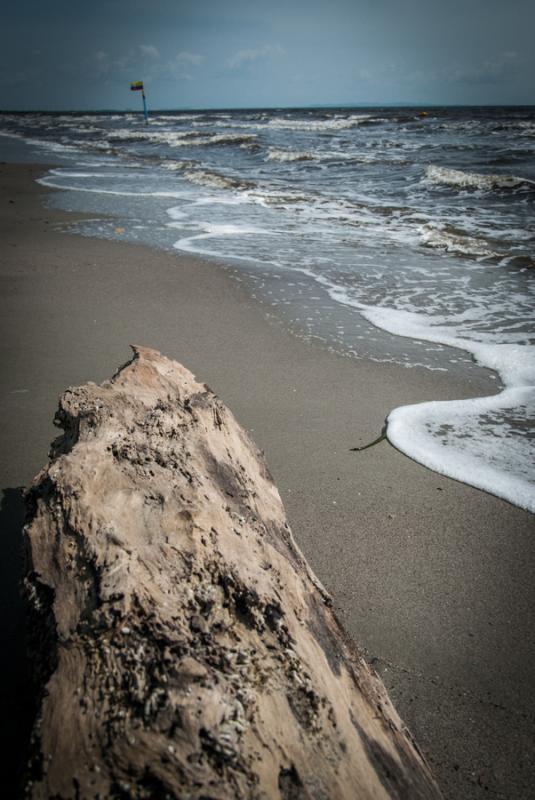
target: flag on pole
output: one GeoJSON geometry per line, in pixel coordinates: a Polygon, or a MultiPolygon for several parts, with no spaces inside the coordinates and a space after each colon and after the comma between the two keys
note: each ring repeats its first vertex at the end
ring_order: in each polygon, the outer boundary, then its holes
{"type": "Polygon", "coordinates": [[[144,90],[144,85],[143,81],[131,82],[130,87],[131,91],[141,91],[142,95],[143,107],[144,118],[146,123],[148,123],[148,112],[145,93],[144,90]]]}

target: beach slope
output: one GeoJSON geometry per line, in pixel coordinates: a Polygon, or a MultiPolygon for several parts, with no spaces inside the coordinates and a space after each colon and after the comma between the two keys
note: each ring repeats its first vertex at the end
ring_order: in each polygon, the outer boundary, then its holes
{"type": "Polygon", "coordinates": [[[0,166],[2,259],[0,304],[2,363],[2,605],[4,721],[15,757],[27,732],[21,611],[19,597],[21,500],[16,487],[27,486],[41,465],[54,433],[51,423],[59,395],[68,385],[104,380],[123,359],[130,343],[141,341],[182,362],[211,385],[264,450],[300,546],[315,572],[333,596],[338,615],[384,680],[400,714],[415,735],[448,798],[478,798],[493,792],[498,797],[529,798],[535,778],[533,720],[535,712],[535,531],[533,516],[485,493],[433,473],[400,454],[385,441],[357,454],[349,449],[377,438],[391,409],[424,400],[468,397],[493,391],[482,370],[470,385],[460,385],[438,373],[340,357],[313,343],[305,343],[290,335],[217,266],[138,246],[64,234],[71,216],[45,207],[46,194],[34,183],[43,166],[0,166]]]}

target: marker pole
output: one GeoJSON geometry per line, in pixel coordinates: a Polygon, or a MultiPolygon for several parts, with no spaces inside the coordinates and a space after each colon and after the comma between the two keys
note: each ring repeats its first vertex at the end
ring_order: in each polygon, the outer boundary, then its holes
{"type": "Polygon", "coordinates": [[[143,110],[146,124],[147,122],[148,124],[148,113],[144,88],[142,91],[143,106],[143,110]]]}

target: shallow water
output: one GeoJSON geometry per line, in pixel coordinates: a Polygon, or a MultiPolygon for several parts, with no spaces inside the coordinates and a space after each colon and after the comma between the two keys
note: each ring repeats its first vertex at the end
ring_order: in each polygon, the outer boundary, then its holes
{"type": "Polygon", "coordinates": [[[60,162],[41,183],[66,190],[56,201],[66,208],[93,213],[95,218],[76,227],[87,235],[118,237],[197,254],[231,265],[258,297],[300,334],[319,338],[348,355],[456,373],[469,371],[474,361],[499,373],[504,391],[491,398],[397,408],[389,418],[388,436],[398,448],[430,467],[535,511],[535,358],[534,354],[535,204],[535,109],[430,109],[424,118],[415,109],[389,109],[269,110],[153,114],[149,126],[137,114],[21,114],[0,116],[0,133],[21,138],[30,149],[45,150],[60,162]]]}

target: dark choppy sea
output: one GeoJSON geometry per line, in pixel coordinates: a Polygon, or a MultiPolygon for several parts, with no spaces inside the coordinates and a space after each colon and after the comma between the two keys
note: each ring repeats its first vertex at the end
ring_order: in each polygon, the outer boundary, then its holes
{"type": "Polygon", "coordinates": [[[449,372],[469,372],[474,361],[497,372],[502,382],[493,396],[450,402],[433,402],[395,409],[388,419],[388,436],[396,446],[428,467],[488,491],[535,512],[535,215],[535,108],[432,108],[422,117],[417,109],[264,110],[153,113],[147,126],[140,114],[0,114],[0,135],[22,139],[37,159],[57,162],[41,183],[65,190],[52,201],[65,208],[92,213],[95,218],[74,226],[82,234],[133,240],[212,258],[231,267],[269,307],[300,335],[319,338],[348,355],[449,372]]]}

